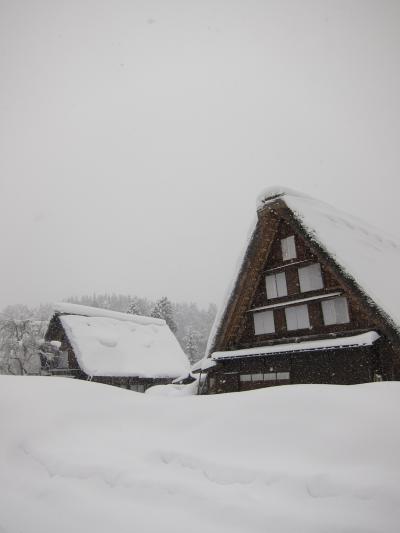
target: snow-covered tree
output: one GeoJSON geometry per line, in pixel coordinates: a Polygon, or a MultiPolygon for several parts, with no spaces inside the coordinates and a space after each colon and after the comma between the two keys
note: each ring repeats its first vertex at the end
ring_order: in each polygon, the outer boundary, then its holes
{"type": "Polygon", "coordinates": [[[201,355],[199,351],[199,345],[201,338],[201,333],[192,326],[188,326],[186,329],[186,333],[183,339],[184,346],[183,348],[185,352],[188,357],[191,364],[195,363],[200,359],[201,355]]]}
{"type": "Polygon", "coordinates": [[[129,304],[126,312],[129,314],[140,315],[142,314],[139,306],[139,302],[138,302],[137,298],[133,298],[130,302],[129,304]]]}
{"type": "Polygon", "coordinates": [[[32,319],[32,312],[26,306],[20,305],[8,306],[0,315],[0,360],[1,372],[13,374],[32,374],[39,373],[40,369],[40,362],[38,352],[39,346],[44,336],[47,325],[46,321],[32,319]]]}
{"type": "Polygon", "coordinates": [[[177,329],[177,325],[175,321],[174,315],[173,308],[171,303],[167,297],[163,297],[157,301],[155,305],[151,314],[151,317],[164,319],[170,328],[173,333],[176,333],[177,329]]]}

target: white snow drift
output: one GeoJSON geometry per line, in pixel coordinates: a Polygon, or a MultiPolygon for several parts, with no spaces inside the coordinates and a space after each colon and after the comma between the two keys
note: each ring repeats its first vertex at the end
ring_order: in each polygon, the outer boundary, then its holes
{"type": "Polygon", "coordinates": [[[400,433],[398,413],[400,383],[380,383],[347,387],[320,385],[278,387],[244,393],[198,397],[169,398],[141,394],[93,383],[65,379],[1,376],[0,381],[0,532],[5,533],[32,533],[189,532],[349,533],[374,532],[397,533],[400,521],[400,433]]]}

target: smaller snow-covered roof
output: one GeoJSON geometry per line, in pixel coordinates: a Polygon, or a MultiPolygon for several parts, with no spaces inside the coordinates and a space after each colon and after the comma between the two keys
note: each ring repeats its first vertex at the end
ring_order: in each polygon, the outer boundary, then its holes
{"type": "Polygon", "coordinates": [[[353,336],[338,338],[329,338],[293,343],[280,344],[244,349],[220,352],[214,352],[212,355],[212,360],[218,360],[230,358],[250,356],[262,356],[277,353],[287,353],[297,351],[329,350],[334,349],[365,346],[369,346],[376,342],[380,336],[376,331],[370,331],[365,333],[353,336]]]}
{"type": "Polygon", "coordinates": [[[70,303],[62,302],[53,305],[54,314],[60,314],[77,315],[91,317],[100,317],[117,319],[118,320],[134,322],[138,324],[149,325],[162,325],[166,322],[162,319],[138,315],[119,312],[101,308],[93,307],[70,303]]]}
{"type": "Polygon", "coordinates": [[[77,358],[80,368],[89,376],[135,377],[150,378],[175,378],[189,371],[189,362],[176,338],[164,320],[72,304],[55,304],[55,310],[77,358]]]}

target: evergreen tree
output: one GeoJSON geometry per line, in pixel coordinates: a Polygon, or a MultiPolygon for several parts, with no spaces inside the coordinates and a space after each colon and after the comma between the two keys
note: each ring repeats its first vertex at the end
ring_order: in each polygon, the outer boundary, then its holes
{"type": "Polygon", "coordinates": [[[184,350],[189,359],[190,363],[192,364],[196,362],[200,359],[199,342],[201,338],[201,334],[196,329],[189,325],[186,329],[186,334],[183,340],[184,342],[184,350]]]}
{"type": "Polygon", "coordinates": [[[163,297],[157,301],[155,305],[151,314],[151,317],[164,319],[170,328],[173,333],[176,333],[177,327],[174,317],[173,309],[171,303],[167,297],[163,297]]]}
{"type": "Polygon", "coordinates": [[[141,313],[139,307],[138,302],[136,298],[133,298],[130,302],[128,308],[126,312],[129,314],[141,315],[141,313]]]}

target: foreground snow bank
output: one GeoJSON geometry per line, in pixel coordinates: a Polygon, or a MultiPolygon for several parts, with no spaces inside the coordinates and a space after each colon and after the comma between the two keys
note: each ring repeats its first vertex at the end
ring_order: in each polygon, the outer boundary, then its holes
{"type": "Polygon", "coordinates": [[[205,397],[191,396],[179,398],[141,394],[102,385],[59,378],[34,378],[1,376],[0,381],[0,533],[33,532],[146,532],[277,532],[281,533],[398,532],[400,516],[399,460],[400,438],[398,407],[400,400],[400,383],[381,383],[350,387],[328,386],[290,386],[235,394],[205,397]]]}

